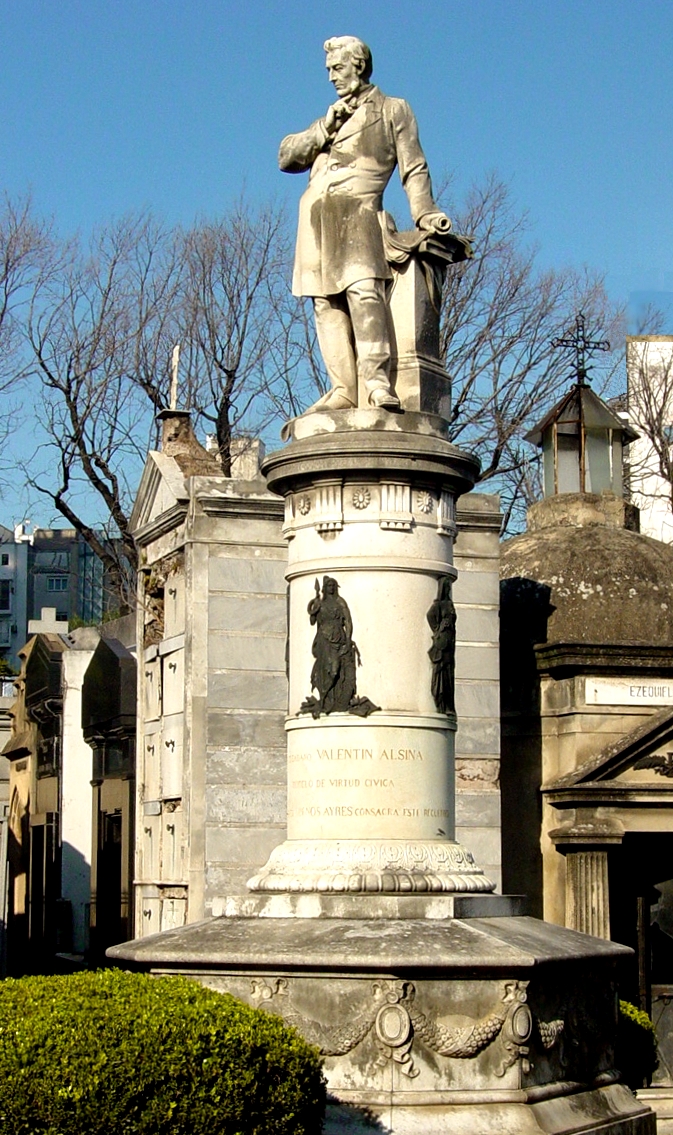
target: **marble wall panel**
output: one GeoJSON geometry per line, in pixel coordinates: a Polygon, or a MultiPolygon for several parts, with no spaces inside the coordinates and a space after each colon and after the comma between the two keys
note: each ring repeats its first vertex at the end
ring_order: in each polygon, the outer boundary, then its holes
{"type": "Polygon", "coordinates": [[[285,561],[263,559],[252,556],[248,558],[239,558],[211,556],[209,562],[209,587],[211,592],[279,594],[284,596],[286,591],[285,570],[285,561]]]}
{"type": "Polygon", "coordinates": [[[164,590],[164,637],[168,638],[183,633],[185,629],[185,579],[183,573],[172,573],[167,578],[164,590]]]}
{"type": "Polygon", "coordinates": [[[496,610],[499,606],[499,581],[496,571],[472,570],[466,567],[462,559],[456,559],[456,565],[459,570],[458,577],[453,587],[452,592],[454,601],[457,605],[472,604],[482,605],[487,604],[492,605],[496,610]]]}
{"type": "Polygon", "coordinates": [[[456,680],[456,710],[459,721],[463,718],[484,718],[498,721],[500,712],[499,697],[499,682],[495,681],[456,680]]]}
{"type": "Polygon", "coordinates": [[[218,593],[211,596],[209,601],[208,618],[210,631],[228,631],[269,633],[286,637],[286,594],[276,596],[242,595],[232,596],[218,593]]]}
{"type": "Polygon", "coordinates": [[[228,673],[214,672],[209,674],[208,691],[208,701],[209,707],[256,710],[277,709],[284,708],[287,703],[287,681],[284,674],[249,672],[238,673],[234,671],[228,673]]]}
{"type": "Polygon", "coordinates": [[[286,770],[287,762],[285,746],[272,748],[268,747],[261,748],[241,747],[222,749],[208,753],[206,774],[209,785],[228,784],[246,785],[251,783],[262,784],[284,785],[286,781],[286,770]]]}
{"type": "Polygon", "coordinates": [[[483,645],[471,646],[459,645],[457,649],[457,671],[460,679],[471,679],[489,681],[499,681],[499,651],[497,645],[488,643],[483,645]]]}
{"type": "Polygon", "coordinates": [[[223,748],[232,746],[281,747],[285,752],[286,738],[284,726],[284,704],[283,711],[258,713],[226,712],[210,707],[207,716],[207,739],[210,748],[223,748]]]}
{"type": "Polygon", "coordinates": [[[214,633],[209,635],[209,666],[214,669],[224,669],[242,671],[269,671],[284,672],[285,662],[286,639],[285,634],[274,635],[270,633],[260,634],[214,633]]]}

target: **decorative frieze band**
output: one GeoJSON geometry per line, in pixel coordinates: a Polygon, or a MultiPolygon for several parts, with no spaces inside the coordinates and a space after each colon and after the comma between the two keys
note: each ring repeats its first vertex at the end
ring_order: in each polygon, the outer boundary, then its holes
{"type": "Polygon", "coordinates": [[[444,491],[439,494],[431,489],[412,487],[410,483],[396,482],[361,484],[334,480],[287,495],[285,503],[284,535],[291,540],[298,528],[313,527],[319,532],[326,533],[341,530],[348,519],[376,523],[384,530],[409,531],[416,524],[433,526],[441,534],[454,538],[457,532],[455,498],[451,492],[444,491]]]}

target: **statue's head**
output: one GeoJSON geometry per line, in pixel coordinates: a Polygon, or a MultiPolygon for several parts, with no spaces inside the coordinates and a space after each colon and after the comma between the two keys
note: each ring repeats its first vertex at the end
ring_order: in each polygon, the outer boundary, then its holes
{"type": "Polygon", "coordinates": [[[357,37],[349,36],[333,37],[325,41],[326,63],[330,81],[334,84],[337,94],[342,98],[357,92],[360,87],[369,82],[373,68],[372,55],[368,46],[357,37]]]}
{"type": "Polygon", "coordinates": [[[452,577],[445,575],[440,578],[438,590],[438,600],[443,601],[452,600],[452,577]]]}
{"type": "Polygon", "coordinates": [[[333,577],[323,576],[323,595],[325,596],[338,594],[338,585],[336,580],[333,577]]]}

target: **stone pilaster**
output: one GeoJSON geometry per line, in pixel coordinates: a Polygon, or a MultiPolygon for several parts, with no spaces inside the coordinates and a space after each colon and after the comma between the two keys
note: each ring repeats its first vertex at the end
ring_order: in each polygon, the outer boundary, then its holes
{"type": "Polygon", "coordinates": [[[548,833],[558,851],[566,857],[565,882],[565,924],[568,928],[610,940],[610,917],[608,863],[608,851],[611,846],[617,846],[623,841],[624,827],[615,816],[596,817],[591,810],[578,810],[574,819],[548,833]]]}
{"type": "Polygon", "coordinates": [[[569,850],[566,857],[566,924],[568,928],[609,940],[610,936],[610,923],[607,850],[569,850]]]}

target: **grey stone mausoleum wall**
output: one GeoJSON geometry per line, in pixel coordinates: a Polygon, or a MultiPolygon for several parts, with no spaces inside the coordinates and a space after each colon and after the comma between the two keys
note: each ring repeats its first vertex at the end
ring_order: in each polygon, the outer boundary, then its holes
{"type": "Polygon", "coordinates": [[[457,614],[456,682],[456,707],[458,722],[456,741],[456,839],[473,852],[478,863],[501,890],[501,864],[500,787],[499,582],[499,537],[501,516],[498,496],[473,492],[458,499],[457,506],[458,535],[454,549],[454,563],[459,573],[453,591],[457,614]]]}

